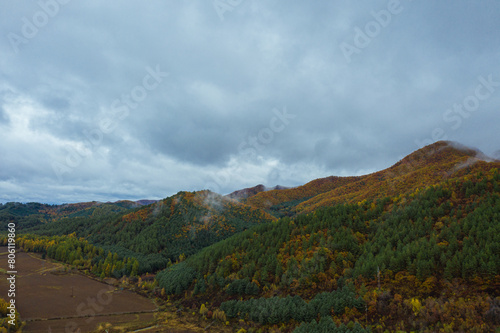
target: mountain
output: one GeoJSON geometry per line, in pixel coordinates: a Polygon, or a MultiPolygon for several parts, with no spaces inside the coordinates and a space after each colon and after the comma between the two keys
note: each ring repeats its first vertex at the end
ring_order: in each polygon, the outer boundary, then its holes
{"type": "Polygon", "coordinates": [[[227,195],[227,197],[236,200],[240,201],[241,200],[246,199],[259,193],[262,192],[266,191],[266,187],[264,185],[260,184],[258,185],[250,188],[240,189],[242,190],[237,190],[227,195]]]}
{"type": "Polygon", "coordinates": [[[396,196],[412,192],[419,188],[424,188],[454,177],[459,177],[465,174],[473,174],[480,171],[487,171],[500,167],[500,162],[492,159],[485,159],[485,155],[481,152],[450,141],[441,141],[416,151],[386,170],[367,175],[356,181],[310,199],[296,206],[296,212],[310,212],[319,207],[332,205],[336,203],[347,202],[351,203],[390,196],[396,196]]]}
{"type": "Polygon", "coordinates": [[[343,185],[356,180],[359,177],[341,177],[332,176],[314,180],[304,185],[293,188],[278,190],[273,190],[262,192],[250,197],[242,201],[250,205],[264,210],[276,216],[290,215],[290,208],[293,208],[300,203],[309,199],[319,194],[324,193],[343,185]]]}
{"type": "Polygon", "coordinates": [[[157,202],[159,200],[155,200],[144,199],[135,201],[125,200],[121,200],[114,202],[106,202],[106,204],[115,204],[119,205],[120,204],[125,205],[131,208],[135,208],[138,207],[152,204],[157,202]]]}
{"type": "Polygon", "coordinates": [[[270,215],[260,210],[212,192],[208,191],[182,192],[155,203],[112,215],[76,217],[63,219],[27,230],[29,232],[47,236],[60,235],[67,235],[74,232],[77,237],[83,237],[92,243],[122,256],[138,258],[140,262],[140,272],[152,272],[165,267],[168,263],[193,254],[203,248],[260,223],[270,222],[275,219],[270,215]]]}
{"type": "Polygon", "coordinates": [[[247,204],[260,208],[276,216],[292,216],[298,213],[307,213],[319,208],[345,202],[353,203],[365,200],[371,200],[388,196],[396,196],[411,192],[418,188],[424,188],[435,184],[447,179],[467,173],[473,173],[481,170],[486,171],[500,166],[500,161],[485,156],[482,152],[453,142],[445,141],[440,141],[416,151],[389,168],[367,175],[355,177],[329,177],[315,180],[299,187],[278,191],[261,192],[244,200],[247,204]]]}
{"type": "Polygon", "coordinates": [[[134,202],[141,206],[148,205],[158,202],[158,200],[154,200],[142,199],[144,200],[139,200],[134,202]]]}
{"type": "Polygon", "coordinates": [[[203,306],[218,311],[222,310],[227,317],[251,327],[259,324],[264,330],[279,326],[281,332],[336,332],[337,325],[350,323],[352,330],[337,330],[341,332],[364,332],[361,327],[354,327],[354,323],[360,323],[375,332],[390,331],[463,331],[494,332],[500,323],[500,173],[498,163],[479,162],[476,151],[452,147],[448,144],[439,143],[406,158],[384,172],[353,179],[328,179],[327,188],[332,183],[352,189],[354,193],[344,193],[345,198],[354,198],[353,203],[341,203],[323,206],[309,213],[283,218],[276,222],[258,225],[204,249],[187,259],[157,274],[156,278],[162,290],[189,308],[203,306]],[[387,196],[390,188],[383,194],[384,198],[371,194],[371,188],[387,182],[389,171],[402,178],[400,182],[408,185],[394,196],[387,196]],[[359,189],[361,179],[370,190],[359,189]],[[433,148],[439,148],[432,155],[428,155],[433,148]],[[426,177],[412,181],[409,177],[426,177]]]}
{"type": "Polygon", "coordinates": [[[257,185],[257,186],[240,190],[235,191],[227,195],[225,195],[229,198],[234,199],[240,201],[247,199],[261,192],[269,191],[274,190],[279,190],[288,189],[288,187],[278,185],[274,186],[276,187],[268,188],[261,184],[257,185]]]}

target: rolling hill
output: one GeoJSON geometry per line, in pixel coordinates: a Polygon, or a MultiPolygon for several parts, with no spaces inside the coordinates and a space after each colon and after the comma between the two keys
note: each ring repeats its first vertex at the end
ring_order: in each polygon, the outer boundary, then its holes
{"type": "Polygon", "coordinates": [[[32,202],[28,203],[9,202],[5,204],[0,204],[0,227],[4,227],[10,222],[16,223],[17,230],[21,230],[65,218],[70,218],[75,217],[111,214],[116,213],[123,212],[142,205],[140,203],[129,201],[125,201],[109,202],[105,203],[93,201],[94,202],[86,202],[69,204],[53,205],[32,202]]]}
{"type": "Polygon", "coordinates": [[[26,232],[47,236],[74,234],[78,237],[82,237],[94,244],[123,257],[133,257],[140,260],[140,272],[153,272],[166,266],[169,262],[173,262],[195,253],[201,249],[260,223],[269,222],[274,219],[271,215],[252,207],[209,191],[199,192],[182,192],[155,203],[128,211],[108,215],[82,216],[63,219],[27,230],[26,232]]]}

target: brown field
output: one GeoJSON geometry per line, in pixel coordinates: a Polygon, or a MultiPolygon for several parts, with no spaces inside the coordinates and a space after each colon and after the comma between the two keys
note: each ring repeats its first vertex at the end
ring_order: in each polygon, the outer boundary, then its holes
{"type": "Polygon", "coordinates": [[[23,332],[35,333],[42,332],[46,333],[51,332],[55,333],[60,332],[88,332],[96,330],[98,324],[103,322],[110,323],[116,326],[119,325],[125,325],[144,324],[145,327],[148,322],[154,322],[154,314],[130,314],[128,315],[104,316],[95,317],[92,321],[87,322],[88,318],[82,318],[64,319],[28,322],[26,326],[23,327],[23,332]]]}
{"type": "MultiPolygon", "coordinates": [[[[96,329],[99,323],[105,322],[114,324],[141,324],[145,327],[154,321],[156,306],[152,301],[135,293],[124,290],[119,290],[112,286],[93,280],[78,273],[65,273],[63,265],[42,259],[35,254],[21,252],[16,254],[16,267],[17,273],[15,303],[22,320],[27,322],[22,332],[88,332],[96,329]]],[[[9,302],[7,276],[4,270],[0,277],[0,296],[9,302]]],[[[6,247],[0,247],[0,268],[7,271],[6,247]]]]}

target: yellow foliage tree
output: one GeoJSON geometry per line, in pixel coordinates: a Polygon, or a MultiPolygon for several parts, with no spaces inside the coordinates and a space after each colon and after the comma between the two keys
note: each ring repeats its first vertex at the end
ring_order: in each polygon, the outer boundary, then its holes
{"type": "Polygon", "coordinates": [[[415,316],[419,314],[421,310],[422,306],[420,301],[418,299],[414,298],[413,297],[410,301],[411,307],[412,305],[412,310],[415,316]]]}
{"type": "Polygon", "coordinates": [[[220,320],[221,322],[225,322],[227,320],[226,317],[225,312],[219,309],[216,309],[213,313],[213,318],[220,320]]]}
{"type": "Polygon", "coordinates": [[[200,309],[199,313],[204,316],[205,315],[207,314],[208,310],[205,305],[206,304],[202,304],[200,308],[200,309]]]}

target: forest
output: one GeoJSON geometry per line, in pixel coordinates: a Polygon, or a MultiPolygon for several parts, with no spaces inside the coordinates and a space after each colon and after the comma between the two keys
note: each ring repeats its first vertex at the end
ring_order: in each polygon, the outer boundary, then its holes
{"type": "Polygon", "coordinates": [[[121,202],[109,203],[90,202],[73,204],[52,205],[33,202],[27,203],[9,202],[4,204],[0,203],[0,226],[2,230],[6,228],[7,224],[11,222],[15,223],[17,230],[22,230],[45,224],[51,222],[59,220],[63,218],[100,216],[113,213],[124,212],[138,205],[129,201],[119,201],[121,202]]]}
{"type": "Polygon", "coordinates": [[[62,219],[25,230],[26,233],[49,236],[74,234],[112,253],[116,253],[121,257],[132,257],[139,260],[139,273],[155,272],[166,267],[171,263],[191,255],[203,248],[244,230],[254,225],[271,221],[273,217],[254,208],[225,198],[217,194],[207,191],[200,192],[182,192],[151,205],[115,213],[114,211],[96,212],[90,216],[80,216],[62,219]]]}
{"type": "Polygon", "coordinates": [[[283,324],[287,327],[294,327],[303,322],[312,325],[331,325],[329,317],[338,325],[358,322],[375,330],[466,331],[492,331],[500,322],[499,294],[500,288],[500,176],[497,168],[486,173],[480,173],[449,181],[401,196],[341,205],[319,209],[312,213],[257,226],[204,249],[190,258],[157,274],[159,284],[167,294],[178,295],[185,303],[194,302],[202,303],[210,298],[230,317],[271,325],[283,324]],[[332,301],[315,301],[320,296],[332,301]],[[315,304],[327,307],[318,311],[315,304]]]}
{"type": "MultiPolygon", "coordinates": [[[[128,276],[133,277],[138,275],[139,263],[136,258],[128,257],[119,257],[117,253],[114,253],[93,245],[83,238],[77,238],[74,233],[69,235],[51,237],[25,234],[19,236],[16,240],[18,247],[28,252],[41,253],[43,259],[49,258],[66,263],[75,268],[102,278],[109,277],[119,278],[123,276],[128,276]]],[[[7,238],[0,238],[0,246],[7,246],[7,238]]]]}

